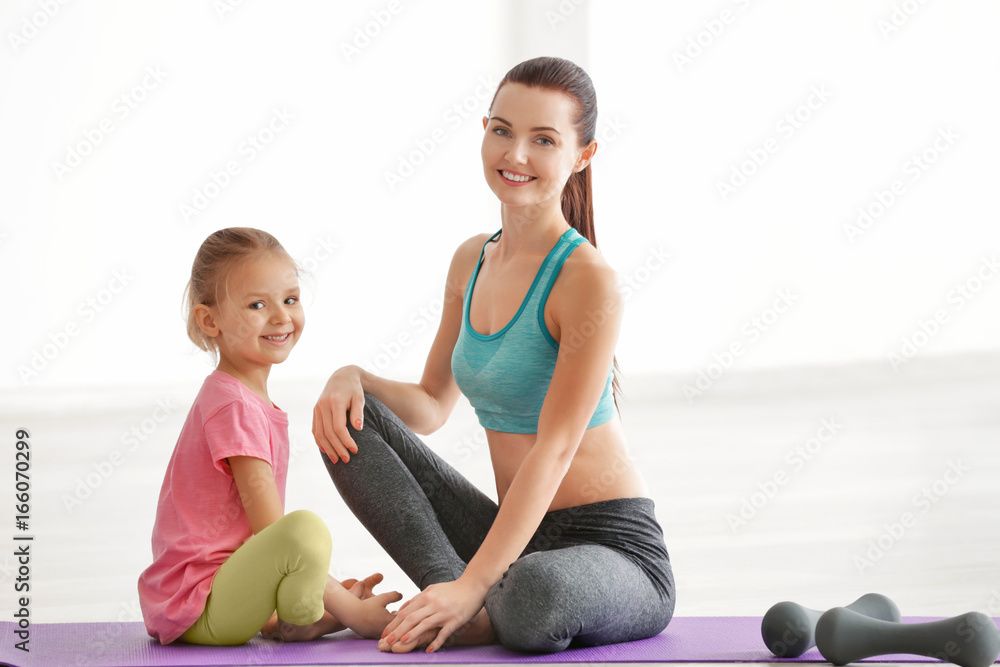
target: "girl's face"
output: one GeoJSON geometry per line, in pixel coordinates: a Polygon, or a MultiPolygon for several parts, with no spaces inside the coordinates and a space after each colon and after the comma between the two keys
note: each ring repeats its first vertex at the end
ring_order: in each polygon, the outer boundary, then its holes
{"type": "Polygon", "coordinates": [[[222,295],[217,306],[210,308],[217,333],[216,338],[221,358],[234,366],[268,366],[285,361],[304,329],[304,312],[299,301],[300,294],[296,269],[285,256],[278,253],[268,253],[261,257],[239,262],[227,278],[227,292],[222,295]]]}
{"type": "Polygon", "coordinates": [[[503,204],[514,206],[536,205],[554,200],[557,205],[570,174],[585,168],[596,150],[596,141],[581,149],[573,123],[576,107],[574,100],[561,92],[506,82],[497,93],[489,117],[484,119],[485,133],[481,151],[485,177],[489,186],[503,204]]]}

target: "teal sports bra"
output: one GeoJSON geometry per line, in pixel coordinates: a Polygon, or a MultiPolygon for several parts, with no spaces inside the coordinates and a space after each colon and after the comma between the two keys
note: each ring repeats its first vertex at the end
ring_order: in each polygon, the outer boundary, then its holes
{"type": "MultiPolygon", "coordinates": [[[[485,244],[465,292],[461,329],[451,360],[453,374],[460,389],[473,406],[481,425],[490,430],[513,433],[537,433],[539,414],[554,372],[559,345],[549,333],[543,315],[546,300],[566,258],[581,243],[587,240],[571,227],[562,236],[543,261],[518,311],[507,325],[493,335],[482,335],[472,329],[469,316],[471,299],[485,252],[485,244]]],[[[587,428],[591,428],[607,422],[616,413],[612,388],[613,368],[609,368],[608,378],[600,400],[587,428]]],[[[501,236],[499,230],[487,243],[501,236]]]]}

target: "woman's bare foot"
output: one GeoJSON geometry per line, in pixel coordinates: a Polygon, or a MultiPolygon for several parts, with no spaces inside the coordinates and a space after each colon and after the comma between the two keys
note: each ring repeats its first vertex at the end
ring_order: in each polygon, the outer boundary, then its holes
{"type": "MultiPolygon", "coordinates": [[[[478,645],[496,643],[496,636],[485,607],[464,626],[452,634],[445,642],[441,648],[458,645],[478,645]]],[[[404,643],[399,641],[389,645],[384,638],[379,640],[378,647],[381,652],[407,653],[417,648],[423,648],[429,646],[437,636],[438,629],[432,629],[427,631],[415,640],[404,643]]]]}

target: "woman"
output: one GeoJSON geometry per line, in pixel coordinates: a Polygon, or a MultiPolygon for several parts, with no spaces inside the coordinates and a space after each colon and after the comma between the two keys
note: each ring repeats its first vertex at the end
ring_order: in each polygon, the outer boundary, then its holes
{"type": "Polygon", "coordinates": [[[501,231],[472,237],[456,250],[449,271],[441,323],[419,384],[390,381],[349,365],[331,376],[314,410],[313,432],[332,478],[348,506],[422,591],[402,606],[383,634],[379,649],[403,652],[422,646],[433,652],[449,640],[460,643],[499,642],[514,650],[554,652],[575,644],[598,645],[648,637],[659,633],[673,616],[674,587],[668,554],[644,482],[629,457],[613,391],[614,352],[622,311],[616,275],[594,246],[589,164],[595,153],[596,95],[585,71],[559,58],[537,58],[517,65],[501,81],[484,122],[482,157],[486,181],[501,203],[501,231]],[[445,423],[461,392],[470,400],[486,433],[495,475],[499,506],[431,452],[413,433],[429,434],[445,423]]]}

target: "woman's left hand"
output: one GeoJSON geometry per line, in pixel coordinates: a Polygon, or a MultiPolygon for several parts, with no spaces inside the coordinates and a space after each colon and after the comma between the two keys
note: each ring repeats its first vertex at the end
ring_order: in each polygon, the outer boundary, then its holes
{"type": "Polygon", "coordinates": [[[468,623],[483,607],[486,594],[461,579],[454,581],[430,585],[423,591],[408,601],[397,611],[396,616],[383,633],[379,648],[396,652],[408,652],[419,646],[428,645],[427,652],[434,652],[442,646],[452,634],[468,623]]]}

